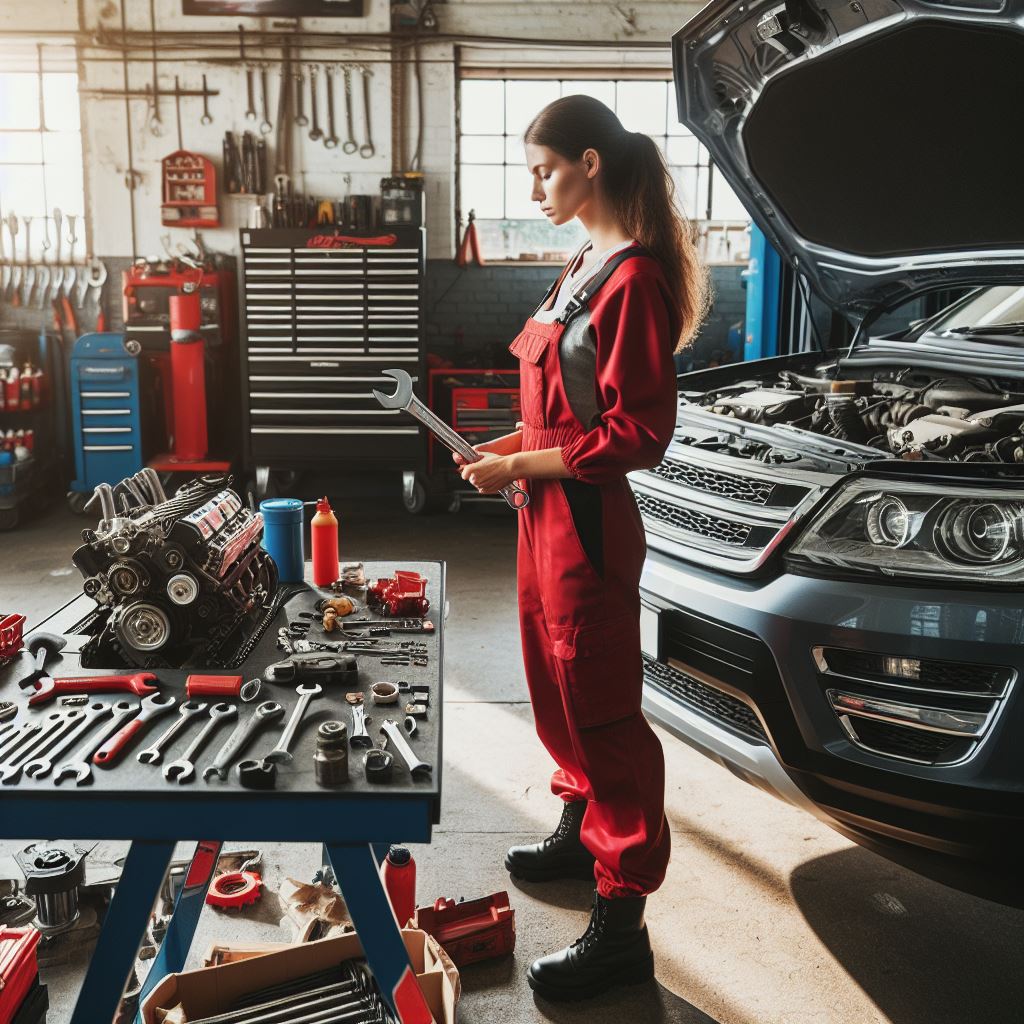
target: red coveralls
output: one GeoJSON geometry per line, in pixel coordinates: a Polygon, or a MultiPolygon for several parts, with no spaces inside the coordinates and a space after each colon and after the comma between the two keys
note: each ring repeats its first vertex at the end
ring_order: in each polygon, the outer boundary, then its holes
{"type": "Polygon", "coordinates": [[[661,744],[640,710],[643,678],[639,624],[639,581],[647,547],[641,518],[624,474],[660,463],[675,427],[677,398],[673,351],[679,332],[659,263],[647,254],[624,259],[590,301],[590,324],[596,335],[596,393],[601,423],[587,431],[573,413],[563,385],[558,346],[566,325],[529,320],[509,348],[521,361],[522,451],[561,447],[564,463],[575,480],[531,480],[524,483],[531,501],[519,515],[518,592],[524,664],[538,735],[558,766],[552,777],[552,792],[566,801],[589,800],[581,831],[582,842],[596,858],[597,889],[603,897],[647,895],[663,883],[670,852],[670,833],[664,813],[664,760],[661,744]]]}

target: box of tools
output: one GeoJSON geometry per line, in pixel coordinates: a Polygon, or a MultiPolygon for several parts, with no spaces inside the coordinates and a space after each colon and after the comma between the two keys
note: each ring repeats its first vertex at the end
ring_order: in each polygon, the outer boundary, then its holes
{"type": "MultiPolygon", "coordinates": [[[[297,1007],[302,1001],[310,1002],[313,993],[324,991],[323,999],[359,1004],[366,982],[358,965],[363,954],[358,935],[352,933],[315,942],[295,945],[249,959],[167,976],[153,989],[141,1007],[144,1024],[193,1024],[215,1016],[250,1008],[254,1018],[260,1017],[258,1006],[295,998],[297,1007]]],[[[415,929],[403,929],[402,937],[418,982],[436,1024],[456,1024],[456,988],[426,933],[415,929]]]]}

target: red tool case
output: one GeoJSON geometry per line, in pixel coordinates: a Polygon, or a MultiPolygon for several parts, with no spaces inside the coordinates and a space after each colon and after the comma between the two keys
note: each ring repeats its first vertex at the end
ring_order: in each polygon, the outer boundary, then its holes
{"type": "Polygon", "coordinates": [[[415,926],[433,936],[458,967],[475,962],[511,954],[515,947],[515,925],[514,910],[510,907],[508,893],[504,891],[486,897],[457,903],[453,899],[438,898],[432,907],[418,908],[414,916],[415,926]]]}
{"type": "Polygon", "coordinates": [[[12,929],[0,926],[0,1021],[14,1021],[19,1009],[37,981],[38,971],[36,948],[40,939],[40,933],[32,927],[12,929]]]}

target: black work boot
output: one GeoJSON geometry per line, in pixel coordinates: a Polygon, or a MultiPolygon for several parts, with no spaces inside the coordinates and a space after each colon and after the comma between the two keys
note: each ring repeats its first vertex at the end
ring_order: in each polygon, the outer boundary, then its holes
{"type": "Polygon", "coordinates": [[[643,983],[654,978],[654,961],[644,917],[646,897],[627,897],[606,899],[595,892],[594,906],[590,923],[584,935],[566,949],[534,961],[527,974],[529,985],[539,996],[552,1001],[574,1001],[595,997],[619,986],[643,983]]]}
{"type": "Polygon", "coordinates": [[[563,803],[561,819],[554,833],[539,843],[525,846],[515,846],[509,849],[505,861],[505,866],[514,877],[523,880],[537,882],[571,879],[593,880],[595,859],[580,841],[580,829],[587,806],[587,800],[563,803]]]}

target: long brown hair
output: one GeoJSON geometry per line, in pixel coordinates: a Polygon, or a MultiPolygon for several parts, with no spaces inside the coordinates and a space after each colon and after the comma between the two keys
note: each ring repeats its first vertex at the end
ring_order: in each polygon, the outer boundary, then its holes
{"type": "Polygon", "coordinates": [[[675,185],[657,145],[647,134],[626,131],[616,114],[601,101],[585,95],[570,95],[551,102],[532,121],[524,134],[524,142],[549,148],[568,160],[579,161],[587,148],[595,149],[602,159],[600,177],[603,191],[623,229],[654,255],[661,265],[682,326],[677,351],[692,339],[706,313],[709,293],[707,272],[698,256],[691,224],[675,201],[675,185]]]}

